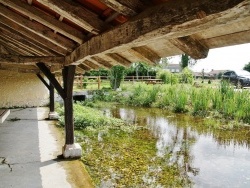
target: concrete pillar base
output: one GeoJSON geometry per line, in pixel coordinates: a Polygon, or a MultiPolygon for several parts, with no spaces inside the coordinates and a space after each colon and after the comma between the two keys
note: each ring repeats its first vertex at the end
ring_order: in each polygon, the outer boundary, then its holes
{"type": "Polygon", "coordinates": [[[53,120],[58,120],[59,118],[59,116],[57,112],[49,112],[48,119],[53,120]]]}
{"type": "Polygon", "coordinates": [[[82,149],[80,145],[81,144],[75,143],[74,144],[68,145],[64,145],[62,149],[63,157],[66,158],[80,158],[82,154],[82,149]]]}

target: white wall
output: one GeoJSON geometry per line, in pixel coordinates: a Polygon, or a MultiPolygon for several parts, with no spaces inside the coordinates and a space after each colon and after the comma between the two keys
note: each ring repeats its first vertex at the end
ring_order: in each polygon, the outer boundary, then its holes
{"type": "Polygon", "coordinates": [[[48,104],[49,102],[49,92],[42,82],[39,80],[35,74],[25,73],[21,73],[9,71],[6,71],[0,70],[0,108],[17,107],[24,107],[43,106],[48,104]]]}

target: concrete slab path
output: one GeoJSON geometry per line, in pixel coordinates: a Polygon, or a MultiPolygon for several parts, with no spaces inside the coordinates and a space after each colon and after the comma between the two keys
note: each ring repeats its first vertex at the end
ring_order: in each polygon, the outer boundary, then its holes
{"type": "Polygon", "coordinates": [[[57,188],[84,187],[88,188],[93,187],[91,180],[82,163],[77,160],[70,160],[58,159],[57,156],[61,155],[63,142],[63,138],[62,134],[55,126],[55,121],[46,121],[45,119],[48,115],[48,108],[40,108],[12,109],[10,114],[4,123],[0,125],[0,188],[57,188]]]}

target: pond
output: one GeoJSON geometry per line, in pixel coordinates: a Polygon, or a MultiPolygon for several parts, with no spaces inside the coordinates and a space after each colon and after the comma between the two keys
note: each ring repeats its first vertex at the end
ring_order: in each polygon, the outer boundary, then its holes
{"type": "MultiPolygon", "coordinates": [[[[250,152],[249,148],[250,140],[250,127],[216,129],[203,125],[207,122],[214,123],[209,118],[205,119],[201,119],[179,114],[172,114],[159,109],[146,108],[116,107],[101,108],[105,115],[123,119],[132,124],[136,124],[143,129],[135,131],[137,133],[124,136],[116,131],[112,132],[113,137],[100,133],[97,136],[98,143],[90,142],[91,150],[97,152],[91,154],[86,160],[96,157],[93,163],[84,161],[91,171],[97,171],[91,176],[99,176],[101,179],[97,187],[183,187],[250,187],[250,152]],[[102,165],[105,172],[101,172],[102,165]],[[94,168],[93,165],[101,165],[94,168]],[[104,163],[108,163],[106,167],[104,163]],[[97,155],[100,155],[98,159],[97,155]]],[[[88,154],[92,153],[89,151],[84,151],[88,154]]]]}

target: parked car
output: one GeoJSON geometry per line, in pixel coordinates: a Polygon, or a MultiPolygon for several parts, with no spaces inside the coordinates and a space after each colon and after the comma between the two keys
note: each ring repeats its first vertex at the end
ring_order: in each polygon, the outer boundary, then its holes
{"type": "Polygon", "coordinates": [[[238,71],[234,70],[235,71],[231,70],[229,70],[231,71],[227,71],[222,74],[222,78],[223,80],[227,80],[232,83],[236,86],[242,88],[242,87],[246,87],[250,86],[250,72],[243,70],[236,70],[238,71]]]}

